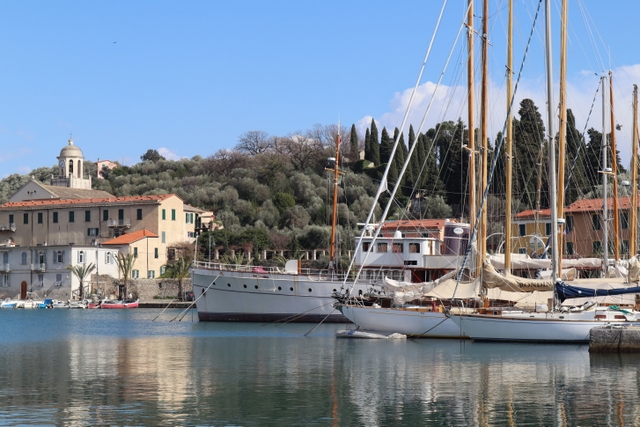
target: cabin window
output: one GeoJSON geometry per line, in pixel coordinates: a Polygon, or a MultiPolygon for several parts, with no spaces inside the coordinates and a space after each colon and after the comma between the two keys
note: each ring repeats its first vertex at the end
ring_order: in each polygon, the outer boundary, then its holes
{"type": "Polygon", "coordinates": [[[592,215],[592,219],[593,229],[596,230],[600,230],[601,228],[600,220],[600,216],[598,215],[592,215]]]}
{"type": "Polygon", "coordinates": [[[409,243],[409,253],[420,253],[420,243],[409,243]]]}
{"type": "Polygon", "coordinates": [[[388,252],[388,244],[385,242],[378,242],[377,245],[377,252],[380,253],[384,253],[388,252]]]}
{"type": "Polygon", "coordinates": [[[545,232],[547,236],[551,235],[551,224],[549,223],[545,223],[545,232]]]}
{"type": "Polygon", "coordinates": [[[525,236],[526,234],[526,224],[519,224],[518,226],[519,236],[525,236]]]}
{"type": "Polygon", "coordinates": [[[621,212],[620,215],[620,225],[621,229],[628,229],[629,227],[629,214],[626,212],[621,212]]]}
{"type": "Polygon", "coordinates": [[[362,245],[362,251],[364,252],[368,252],[370,247],[370,242],[363,242],[362,245]]]}
{"type": "Polygon", "coordinates": [[[393,248],[392,246],[393,253],[403,253],[404,251],[404,247],[403,243],[393,243],[393,248]]]}
{"type": "Polygon", "coordinates": [[[521,247],[519,248],[518,249],[518,253],[521,254],[527,254],[527,249],[522,247],[521,247]]]}

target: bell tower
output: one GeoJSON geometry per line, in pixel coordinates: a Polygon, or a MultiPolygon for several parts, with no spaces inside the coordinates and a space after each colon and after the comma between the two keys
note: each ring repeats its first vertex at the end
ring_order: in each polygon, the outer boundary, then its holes
{"type": "Polygon", "coordinates": [[[75,145],[72,138],[70,137],[66,146],[61,150],[60,155],[56,158],[58,159],[59,173],[58,178],[52,178],[51,185],[64,187],[86,189],[91,189],[91,177],[84,179],[84,157],[81,149],[75,145]]]}

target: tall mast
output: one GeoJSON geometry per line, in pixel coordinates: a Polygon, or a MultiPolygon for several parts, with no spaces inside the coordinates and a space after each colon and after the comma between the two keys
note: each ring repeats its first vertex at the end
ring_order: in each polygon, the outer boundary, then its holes
{"type": "Polygon", "coordinates": [[[601,76],[602,96],[602,138],[601,142],[602,154],[602,166],[603,196],[603,216],[602,237],[603,259],[605,277],[608,270],[608,211],[607,188],[608,179],[607,178],[607,155],[606,122],[606,97],[605,84],[606,76],[601,76]]]}
{"type": "MultiPolygon", "coordinates": [[[[468,97],[467,101],[468,107],[468,136],[469,170],[468,174],[469,180],[468,184],[469,188],[469,219],[471,231],[475,228],[476,206],[476,168],[475,159],[476,155],[475,150],[475,116],[474,104],[475,100],[474,93],[475,89],[474,84],[475,75],[474,70],[474,35],[473,24],[474,0],[468,0],[467,31],[467,38],[468,56],[467,67],[468,89],[468,97]]],[[[480,266],[479,260],[476,260],[476,266],[480,266]]]]}
{"type": "Polygon", "coordinates": [[[609,71],[610,109],[611,142],[611,149],[612,155],[611,155],[613,190],[614,195],[613,197],[614,247],[615,260],[619,261],[619,222],[617,176],[617,155],[615,135],[615,121],[614,108],[613,85],[612,71],[609,71]]]}
{"type": "MultiPolygon", "coordinates": [[[[564,210],[565,196],[564,192],[565,182],[565,165],[564,161],[566,149],[566,118],[567,114],[566,107],[566,61],[567,39],[567,0],[562,0],[562,17],[560,55],[559,120],[558,159],[558,207],[557,205],[558,218],[564,218],[564,210]]],[[[558,224],[557,234],[558,244],[558,271],[562,273],[563,234],[564,228],[564,223],[558,224]]]]}
{"type": "Polygon", "coordinates": [[[330,247],[330,258],[334,268],[337,268],[336,251],[336,234],[337,212],[338,189],[339,183],[339,161],[341,140],[340,131],[340,123],[339,121],[336,143],[335,165],[332,171],[334,172],[333,198],[331,230],[330,247]]]}
{"type": "Polygon", "coordinates": [[[554,283],[558,277],[558,239],[557,226],[558,222],[557,209],[557,191],[556,174],[555,149],[554,112],[552,72],[552,51],[551,28],[551,9],[550,0],[545,0],[546,18],[546,63],[547,85],[547,114],[548,132],[547,136],[548,144],[548,152],[549,198],[550,204],[552,249],[551,254],[552,279],[554,283]]]}
{"type": "Polygon", "coordinates": [[[506,164],[506,186],[505,237],[505,268],[506,272],[510,272],[511,266],[511,224],[512,206],[511,202],[512,196],[512,126],[512,115],[510,107],[512,95],[512,46],[513,24],[513,0],[509,0],[508,35],[507,64],[507,110],[509,113],[507,119],[506,150],[505,162],[506,164]]]}
{"type": "Polygon", "coordinates": [[[634,84],[633,97],[633,124],[632,147],[631,161],[632,181],[632,191],[630,209],[630,237],[629,252],[630,256],[635,256],[636,252],[637,228],[637,201],[638,191],[637,187],[638,163],[638,90],[637,85],[634,84]]]}
{"type": "MultiPolygon", "coordinates": [[[[488,148],[488,81],[488,12],[489,14],[488,0],[484,0],[483,5],[483,30],[482,71],[481,104],[481,129],[482,159],[482,175],[481,190],[484,195],[487,186],[488,148]]],[[[486,254],[486,240],[487,234],[486,230],[487,214],[486,208],[481,212],[479,240],[481,259],[482,263],[486,254]]]]}

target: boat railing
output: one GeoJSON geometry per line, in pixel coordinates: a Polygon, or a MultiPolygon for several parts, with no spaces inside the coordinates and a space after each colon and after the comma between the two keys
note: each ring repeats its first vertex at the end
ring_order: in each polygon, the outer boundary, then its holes
{"type": "Polygon", "coordinates": [[[197,261],[193,263],[193,268],[198,268],[236,272],[248,273],[260,275],[261,274],[287,274],[308,276],[311,280],[344,280],[344,275],[328,269],[314,269],[304,268],[297,272],[286,271],[282,268],[278,267],[259,266],[251,265],[229,264],[205,261],[197,261]]]}

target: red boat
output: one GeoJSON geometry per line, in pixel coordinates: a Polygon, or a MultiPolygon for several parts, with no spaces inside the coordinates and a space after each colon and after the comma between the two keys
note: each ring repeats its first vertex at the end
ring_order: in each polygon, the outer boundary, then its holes
{"type": "Polygon", "coordinates": [[[139,303],[139,299],[134,301],[103,301],[100,306],[100,308],[105,309],[117,309],[138,308],[139,303]]]}

